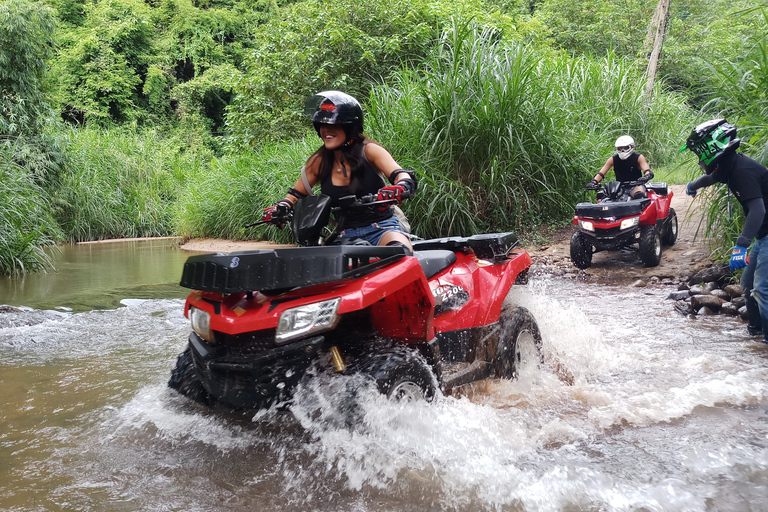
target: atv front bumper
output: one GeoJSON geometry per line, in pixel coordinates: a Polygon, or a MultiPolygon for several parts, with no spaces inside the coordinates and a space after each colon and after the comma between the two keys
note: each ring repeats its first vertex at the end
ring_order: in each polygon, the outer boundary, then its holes
{"type": "Polygon", "coordinates": [[[615,250],[628,246],[636,242],[636,234],[639,229],[632,229],[621,231],[617,225],[615,228],[603,229],[597,229],[593,232],[581,230],[581,233],[586,236],[587,240],[594,246],[596,251],[615,250]]]}
{"type": "Polygon", "coordinates": [[[300,340],[287,345],[257,352],[253,354],[236,354],[227,347],[210,344],[193,332],[189,335],[189,345],[193,360],[196,374],[207,391],[221,404],[240,409],[261,409],[290,397],[294,389],[318,355],[325,337],[317,336],[300,340]]]}

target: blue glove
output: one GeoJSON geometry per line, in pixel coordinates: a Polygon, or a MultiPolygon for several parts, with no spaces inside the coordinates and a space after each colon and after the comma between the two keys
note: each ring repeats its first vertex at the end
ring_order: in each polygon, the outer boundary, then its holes
{"type": "Polygon", "coordinates": [[[695,197],[697,193],[697,191],[690,188],[690,182],[686,185],[686,189],[685,191],[687,195],[695,197]]]}
{"type": "Polygon", "coordinates": [[[736,245],[732,252],[729,264],[729,267],[732,271],[743,268],[749,263],[749,260],[746,247],[736,245]]]}

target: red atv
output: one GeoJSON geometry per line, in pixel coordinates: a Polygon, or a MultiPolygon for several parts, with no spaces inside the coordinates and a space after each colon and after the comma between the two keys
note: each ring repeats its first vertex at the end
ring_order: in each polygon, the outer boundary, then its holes
{"type": "MultiPolygon", "coordinates": [[[[180,284],[193,290],[186,299],[185,312],[192,326],[187,349],[180,355],[168,385],[198,402],[238,409],[257,409],[289,401],[298,382],[306,376],[311,366],[344,374],[361,373],[371,378],[382,393],[395,398],[432,398],[439,387],[445,394],[457,387],[484,378],[514,378],[522,364],[541,364],[541,334],[529,310],[504,304],[513,283],[526,283],[531,260],[512,232],[416,241],[413,255],[405,247],[358,245],[333,245],[338,228],[329,237],[320,236],[327,228],[331,209],[327,196],[311,196],[300,201],[293,214],[287,210],[273,218],[272,224],[290,223],[300,247],[191,256],[185,264],[180,284]]],[[[370,197],[359,200],[352,196],[335,212],[341,226],[345,210],[391,203],[370,197]]]]}
{"type": "Polygon", "coordinates": [[[608,182],[597,190],[598,203],[579,203],[576,207],[573,221],[580,229],[573,234],[570,244],[570,253],[573,264],[582,270],[591,266],[593,253],[609,250],[618,250],[627,248],[637,250],[644,265],[650,267],[657,266],[661,259],[662,245],[673,245],[677,239],[678,225],[675,211],[670,206],[673,194],[666,183],[645,183],[641,181],[621,182],[608,182]],[[634,187],[643,184],[647,187],[647,197],[633,199],[628,195],[634,187]]]}

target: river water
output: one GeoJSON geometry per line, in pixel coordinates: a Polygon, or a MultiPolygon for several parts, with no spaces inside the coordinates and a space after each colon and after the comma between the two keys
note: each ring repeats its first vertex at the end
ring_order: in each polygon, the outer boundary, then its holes
{"type": "MultiPolygon", "coordinates": [[[[0,303],[30,308],[0,315],[0,511],[242,511],[265,510],[368,511],[768,511],[768,348],[747,336],[742,322],[722,317],[686,318],[673,311],[669,286],[655,285],[640,289],[542,277],[513,292],[510,299],[531,309],[542,329],[547,365],[542,372],[511,382],[488,382],[471,388],[460,397],[441,397],[434,403],[391,404],[374,393],[362,397],[360,423],[351,428],[339,419],[339,379],[315,379],[302,387],[291,410],[239,415],[211,412],[167,390],[166,383],[178,353],[184,349],[189,328],[183,316],[183,291],[174,288],[186,255],[168,243],[145,264],[167,269],[133,289],[127,276],[101,299],[79,300],[80,292],[56,294],[52,301],[15,302],[3,287],[0,303]]],[[[134,245],[123,249],[133,255],[150,249],[134,245]]]]}

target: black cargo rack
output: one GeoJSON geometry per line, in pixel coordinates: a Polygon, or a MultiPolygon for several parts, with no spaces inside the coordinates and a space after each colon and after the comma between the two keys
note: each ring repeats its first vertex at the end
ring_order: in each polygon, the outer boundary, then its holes
{"type": "Polygon", "coordinates": [[[304,247],[198,255],[189,257],[183,269],[180,285],[189,289],[226,294],[254,291],[265,291],[286,290],[359,277],[373,272],[406,256],[406,248],[396,246],[390,247],[341,245],[343,246],[304,247]]]}
{"type": "Polygon", "coordinates": [[[651,203],[650,199],[645,198],[643,199],[635,199],[626,201],[594,203],[580,203],[576,205],[575,212],[576,216],[591,218],[620,218],[632,215],[638,215],[651,203]]]}
{"type": "Polygon", "coordinates": [[[518,245],[518,240],[516,236],[513,232],[506,232],[504,233],[495,233],[475,235],[468,237],[448,237],[444,238],[414,241],[412,244],[414,251],[437,250],[441,249],[457,251],[466,248],[470,248],[479,259],[493,259],[506,257],[513,248],[518,245]]]}

